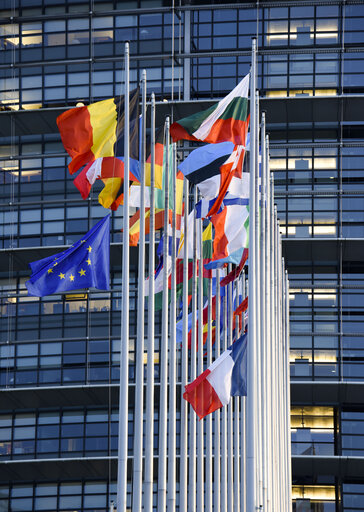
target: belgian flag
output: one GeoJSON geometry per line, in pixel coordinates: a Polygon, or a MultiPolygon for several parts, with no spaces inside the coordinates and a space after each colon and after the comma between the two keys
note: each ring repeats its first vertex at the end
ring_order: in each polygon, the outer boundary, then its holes
{"type": "MultiPolygon", "coordinates": [[[[94,161],[99,158],[110,157],[124,157],[124,126],[125,122],[124,97],[120,96],[97,102],[86,106],[73,108],[61,114],[57,119],[57,123],[64,147],[72,159],[68,167],[71,174],[77,172],[81,167],[94,161]]],[[[129,105],[130,109],[130,158],[138,163],[139,157],[139,87],[130,93],[129,105]]]]}

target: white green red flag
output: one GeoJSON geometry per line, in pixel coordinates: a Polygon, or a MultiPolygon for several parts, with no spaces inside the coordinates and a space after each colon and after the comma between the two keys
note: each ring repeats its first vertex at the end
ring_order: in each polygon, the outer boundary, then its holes
{"type": "Polygon", "coordinates": [[[229,94],[218,103],[204,111],[195,113],[191,116],[182,119],[176,122],[171,125],[170,133],[174,142],[181,140],[187,140],[202,141],[212,143],[217,143],[226,141],[230,141],[237,145],[245,145],[246,137],[248,129],[249,117],[249,104],[248,100],[249,86],[249,73],[229,94]]]}

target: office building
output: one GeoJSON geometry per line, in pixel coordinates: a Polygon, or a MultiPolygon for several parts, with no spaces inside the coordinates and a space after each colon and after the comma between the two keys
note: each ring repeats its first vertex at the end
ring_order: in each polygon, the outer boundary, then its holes
{"type": "MultiPolygon", "coordinates": [[[[148,90],[156,92],[158,120],[169,113],[176,119],[205,108],[228,93],[250,69],[252,36],[258,40],[258,77],[262,108],[266,113],[271,146],[271,169],[274,173],[276,198],[290,283],[293,511],[364,512],[364,204],[364,2],[352,0],[236,2],[193,0],[1,0],[0,5],[0,273],[1,292],[0,355],[0,511],[52,511],[104,512],[115,498],[120,337],[121,273],[121,211],[112,213],[111,292],[48,296],[41,299],[27,297],[24,283],[29,273],[27,263],[48,255],[77,240],[106,213],[97,202],[97,186],[90,201],[82,201],[67,170],[67,160],[56,126],[56,117],[67,108],[122,94],[124,41],[131,41],[131,88],[138,83],[142,69],[147,68],[148,90]]],[[[134,351],[136,335],[136,266],[131,273],[130,358],[130,398],[134,392],[134,351]]],[[[133,409],[129,413],[129,448],[133,449],[133,409]]],[[[158,423],[156,414],[155,453],[157,457],[158,423]]],[[[160,324],[156,324],[156,342],[160,335],[160,324]]]]}

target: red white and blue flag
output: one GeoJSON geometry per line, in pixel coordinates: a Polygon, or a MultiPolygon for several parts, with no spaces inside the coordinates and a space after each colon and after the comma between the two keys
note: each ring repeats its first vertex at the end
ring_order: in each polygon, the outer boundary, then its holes
{"type": "Polygon", "coordinates": [[[247,396],[247,334],[245,334],[220,355],[220,356],[213,364],[191,383],[185,386],[185,391],[183,396],[191,405],[200,419],[229,403],[231,396],[247,396]]]}

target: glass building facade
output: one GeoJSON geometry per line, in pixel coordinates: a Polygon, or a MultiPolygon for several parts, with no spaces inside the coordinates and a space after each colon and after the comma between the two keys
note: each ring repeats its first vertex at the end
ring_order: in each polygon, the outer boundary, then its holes
{"type": "MultiPolygon", "coordinates": [[[[137,0],[1,0],[0,5],[0,251],[0,511],[104,512],[115,497],[117,434],[117,387],[119,380],[121,280],[120,256],[122,212],[112,213],[111,292],[28,298],[24,283],[28,275],[27,264],[79,239],[106,212],[97,202],[97,185],[88,201],[82,201],[67,171],[67,160],[54,119],[67,108],[117,95],[122,93],[124,41],[131,41],[131,88],[139,81],[142,69],[147,68],[148,90],[157,94],[157,117],[169,112],[177,119],[226,95],[250,69],[251,37],[258,39],[258,78],[262,109],[266,110],[277,205],[290,284],[293,511],[364,512],[364,209],[364,2],[346,0],[265,2],[137,0]]],[[[136,267],[132,267],[130,333],[130,404],[134,393],[134,351],[136,340],[136,267]]],[[[129,447],[132,454],[134,410],[129,410],[129,447]]],[[[154,454],[158,453],[158,409],[156,404],[154,454]]],[[[156,324],[156,354],[161,326],[156,324]]],[[[159,384],[158,359],[156,355],[156,388],[159,384]]]]}

